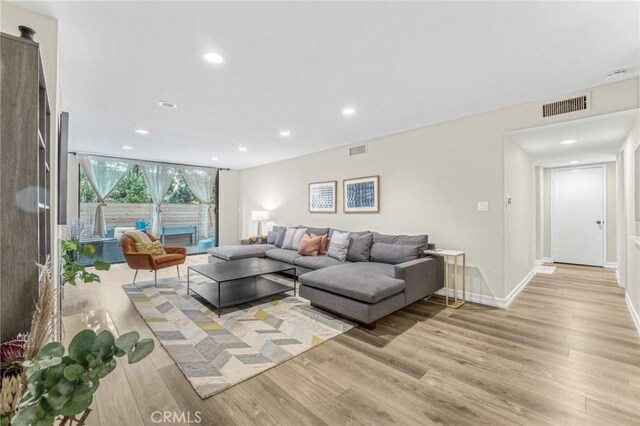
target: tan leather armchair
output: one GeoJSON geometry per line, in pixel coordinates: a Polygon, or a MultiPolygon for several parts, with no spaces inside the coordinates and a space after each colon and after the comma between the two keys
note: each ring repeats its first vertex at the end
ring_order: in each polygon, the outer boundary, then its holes
{"type": "MultiPolygon", "coordinates": [[[[178,273],[178,279],[180,275],[179,265],[184,264],[186,259],[187,251],[185,247],[170,247],[164,246],[165,255],[154,256],[144,253],[138,253],[136,249],[135,242],[131,237],[124,234],[120,241],[120,244],[126,261],[129,267],[135,270],[134,283],[137,277],[138,270],[145,270],[154,271],[154,277],[156,287],[157,285],[157,270],[166,268],[176,266],[178,273]]],[[[148,237],[153,241],[158,241],[153,235],[147,233],[148,237]]]]}

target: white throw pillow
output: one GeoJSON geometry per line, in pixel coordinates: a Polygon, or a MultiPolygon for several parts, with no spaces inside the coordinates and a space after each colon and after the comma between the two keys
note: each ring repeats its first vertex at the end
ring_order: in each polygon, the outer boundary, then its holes
{"type": "Polygon", "coordinates": [[[282,248],[285,249],[299,251],[299,246],[306,232],[307,228],[289,228],[286,232],[285,237],[282,248]]]}
{"type": "Polygon", "coordinates": [[[296,233],[294,237],[292,245],[294,250],[298,251],[300,247],[301,242],[304,237],[305,233],[306,235],[307,228],[298,228],[296,233]]]}
{"type": "Polygon", "coordinates": [[[347,252],[349,247],[350,241],[349,232],[344,232],[334,231],[331,238],[329,243],[328,256],[329,256],[343,262],[346,260],[347,252]]]}
{"type": "Polygon", "coordinates": [[[282,246],[282,249],[288,249],[292,250],[293,248],[293,242],[296,235],[296,233],[298,229],[296,228],[287,228],[282,246]]]}

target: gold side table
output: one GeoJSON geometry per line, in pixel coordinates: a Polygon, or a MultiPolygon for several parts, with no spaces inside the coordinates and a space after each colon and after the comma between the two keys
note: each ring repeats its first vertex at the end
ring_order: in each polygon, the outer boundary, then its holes
{"type": "MultiPolygon", "coordinates": [[[[443,257],[444,261],[445,287],[445,304],[442,305],[452,308],[457,309],[464,305],[466,301],[466,255],[464,251],[446,250],[427,250],[423,252],[429,255],[443,257]],[[449,269],[450,263],[454,268],[453,287],[454,291],[453,302],[449,304],[449,269]],[[458,299],[458,258],[462,256],[462,298],[458,299]]],[[[434,301],[433,303],[439,303],[434,301]]]]}

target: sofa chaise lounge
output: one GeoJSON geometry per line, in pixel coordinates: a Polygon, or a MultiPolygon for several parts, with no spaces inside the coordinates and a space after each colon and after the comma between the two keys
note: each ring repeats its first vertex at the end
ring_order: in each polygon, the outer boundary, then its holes
{"type": "MultiPolygon", "coordinates": [[[[300,296],[310,301],[312,305],[356,322],[369,328],[374,328],[377,320],[432,294],[443,286],[443,260],[438,257],[424,257],[423,252],[429,247],[427,235],[408,236],[380,234],[376,232],[349,232],[350,242],[345,262],[328,255],[302,256],[297,250],[284,248],[271,238],[271,244],[235,245],[221,246],[209,250],[209,263],[247,258],[268,258],[295,266],[298,279],[300,283],[299,292],[300,296]]],[[[326,228],[300,227],[306,229],[307,234],[328,235],[330,241],[334,229],[326,228]]],[[[280,233],[288,228],[274,226],[274,232],[280,233]]]]}

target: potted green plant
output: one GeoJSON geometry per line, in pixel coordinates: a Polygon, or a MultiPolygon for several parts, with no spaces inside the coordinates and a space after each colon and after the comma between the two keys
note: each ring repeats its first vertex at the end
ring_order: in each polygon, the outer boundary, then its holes
{"type": "Polygon", "coordinates": [[[99,271],[108,271],[111,265],[95,256],[95,247],[87,243],[82,244],[79,240],[86,235],[85,222],[79,219],[74,219],[69,222],[66,229],[67,239],[61,240],[61,255],[63,260],[62,273],[62,285],[69,283],[75,285],[78,278],[85,283],[100,282],[100,278],[98,274],[87,271],[86,267],[80,261],[80,257],[83,256],[93,261],[92,266],[99,271]]]}
{"type": "Polygon", "coordinates": [[[105,330],[97,334],[91,329],[79,331],[71,341],[66,356],[64,346],[57,342],[51,342],[44,346],[34,358],[23,362],[26,375],[26,389],[21,397],[17,412],[11,419],[11,426],[50,426],[59,417],[72,418],[88,409],[93,400],[93,395],[99,387],[100,381],[117,367],[116,358],[126,356],[130,364],[136,363],[150,354],[155,347],[152,339],[141,339],[137,332],[126,333],[116,339],[111,332],[105,330]]]}

